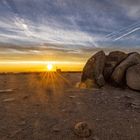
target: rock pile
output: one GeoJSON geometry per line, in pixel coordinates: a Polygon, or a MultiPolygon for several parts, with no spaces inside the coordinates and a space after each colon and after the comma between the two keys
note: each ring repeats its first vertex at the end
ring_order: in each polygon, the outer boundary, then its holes
{"type": "Polygon", "coordinates": [[[107,55],[102,51],[99,51],[89,59],[83,69],[81,80],[81,84],[79,84],[79,86],[84,84],[86,88],[93,87],[101,87],[105,85],[105,82],[111,83],[111,84],[119,86],[126,86],[126,85],[130,88],[135,90],[139,90],[140,92],[140,54],[136,52],[134,52],[127,54],[123,52],[119,51],[115,51],[111,52],[107,55]]]}

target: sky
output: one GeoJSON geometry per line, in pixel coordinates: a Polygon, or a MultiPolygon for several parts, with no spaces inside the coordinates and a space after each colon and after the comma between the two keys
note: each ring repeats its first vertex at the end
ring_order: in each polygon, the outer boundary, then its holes
{"type": "Polygon", "coordinates": [[[40,62],[40,68],[42,69],[46,63],[55,63],[55,67],[67,67],[67,69],[71,69],[71,64],[73,64],[73,67],[77,70],[81,69],[88,58],[95,52],[100,49],[107,50],[122,49],[131,50],[140,49],[140,0],[0,0],[0,66],[4,68],[2,70],[8,69],[14,70],[15,63],[20,70],[22,65],[26,70],[28,64],[29,69],[35,65],[35,69],[37,69],[40,62]]]}

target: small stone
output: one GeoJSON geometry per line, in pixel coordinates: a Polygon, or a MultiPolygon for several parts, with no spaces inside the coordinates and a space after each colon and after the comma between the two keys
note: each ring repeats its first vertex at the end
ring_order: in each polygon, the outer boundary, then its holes
{"type": "Polygon", "coordinates": [[[98,140],[100,139],[96,136],[95,136],[91,139],[94,140],[98,140]]]}
{"type": "Polygon", "coordinates": [[[38,115],[38,112],[35,112],[34,115],[38,115]]]}
{"type": "Polygon", "coordinates": [[[76,124],[74,128],[74,131],[77,136],[82,137],[87,137],[91,136],[91,129],[90,129],[88,124],[85,122],[80,122],[76,124]]]}
{"type": "Polygon", "coordinates": [[[69,98],[75,98],[77,96],[69,96],[69,98]]]}
{"type": "Polygon", "coordinates": [[[15,98],[6,98],[8,99],[4,99],[3,102],[11,102],[15,100],[15,98]]]}
{"type": "Polygon", "coordinates": [[[10,138],[11,138],[15,137],[18,133],[22,132],[22,129],[18,129],[16,130],[11,132],[10,138]]]}
{"type": "Polygon", "coordinates": [[[4,90],[0,90],[0,93],[6,93],[13,92],[13,89],[6,89],[4,90]]]}
{"type": "Polygon", "coordinates": [[[63,109],[60,111],[65,112],[66,112],[66,109],[63,109]]]}
{"type": "Polygon", "coordinates": [[[53,126],[53,132],[60,132],[60,129],[59,128],[55,126],[54,128],[53,126]]]}
{"type": "Polygon", "coordinates": [[[77,102],[77,105],[81,105],[82,103],[81,102],[77,102]]]}
{"type": "Polygon", "coordinates": [[[18,124],[21,125],[25,125],[27,123],[24,121],[22,121],[18,124]]]}
{"type": "Polygon", "coordinates": [[[26,95],[22,98],[24,99],[28,99],[29,97],[29,95],[26,95]]]}

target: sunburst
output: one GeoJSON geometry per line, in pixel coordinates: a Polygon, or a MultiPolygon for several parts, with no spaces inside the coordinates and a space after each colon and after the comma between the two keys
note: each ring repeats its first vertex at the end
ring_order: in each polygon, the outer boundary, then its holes
{"type": "Polygon", "coordinates": [[[47,69],[48,71],[52,71],[53,69],[53,64],[49,63],[48,65],[47,63],[47,69]]]}

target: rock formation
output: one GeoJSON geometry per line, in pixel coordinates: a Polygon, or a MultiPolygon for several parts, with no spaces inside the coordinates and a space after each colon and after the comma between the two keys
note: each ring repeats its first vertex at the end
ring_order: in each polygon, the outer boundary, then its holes
{"type": "Polygon", "coordinates": [[[114,69],[117,65],[127,57],[127,54],[123,53],[125,52],[117,51],[112,51],[114,52],[110,52],[108,56],[107,55],[104,69],[104,77],[107,82],[110,78],[110,76],[111,76],[114,69]]]}
{"type": "Polygon", "coordinates": [[[130,54],[129,54],[127,58],[120,63],[115,69],[113,72],[112,76],[111,77],[112,81],[116,83],[118,85],[123,85],[125,82],[125,74],[127,69],[132,66],[140,63],[140,54],[136,53],[132,53],[130,54]]]}
{"type": "Polygon", "coordinates": [[[84,85],[85,88],[97,87],[101,87],[104,86],[105,82],[111,81],[112,82],[119,86],[126,85],[132,89],[136,90],[140,90],[140,54],[136,52],[131,53],[127,54],[123,52],[119,51],[114,51],[109,53],[109,55],[104,55],[106,54],[102,51],[99,51],[88,60],[84,68],[83,69],[82,77],[81,78],[81,83],[78,85],[84,85]]]}
{"type": "Polygon", "coordinates": [[[103,86],[105,82],[104,79],[103,72],[105,64],[106,57],[104,52],[103,51],[99,51],[88,60],[83,70],[81,81],[84,82],[89,79],[93,80],[93,83],[97,84],[99,87],[103,86]]]}

